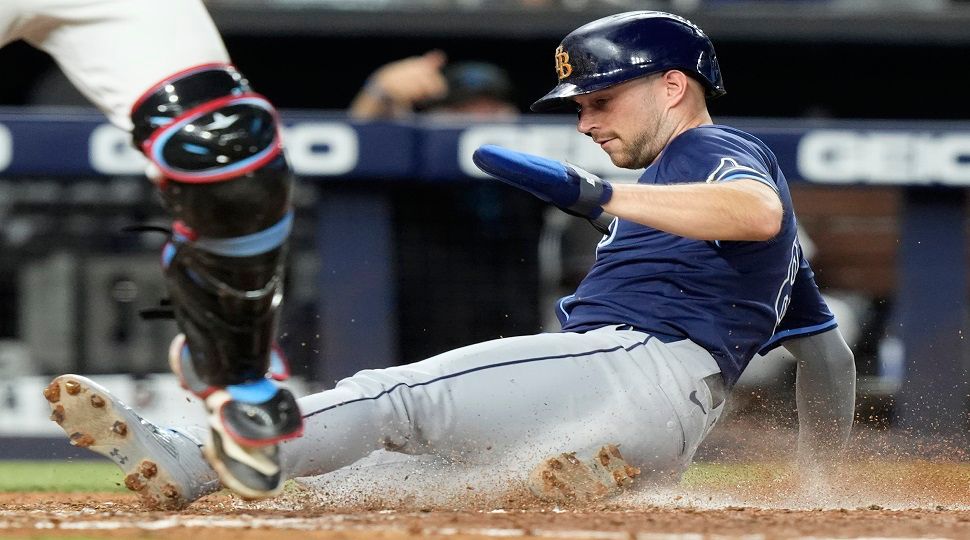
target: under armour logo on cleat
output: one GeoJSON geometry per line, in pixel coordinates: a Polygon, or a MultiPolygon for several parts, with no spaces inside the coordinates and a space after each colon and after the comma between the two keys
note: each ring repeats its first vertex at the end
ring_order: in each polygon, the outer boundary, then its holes
{"type": "Polygon", "coordinates": [[[128,457],[121,454],[118,448],[113,448],[109,454],[118,464],[123,465],[127,463],[128,457]]]}

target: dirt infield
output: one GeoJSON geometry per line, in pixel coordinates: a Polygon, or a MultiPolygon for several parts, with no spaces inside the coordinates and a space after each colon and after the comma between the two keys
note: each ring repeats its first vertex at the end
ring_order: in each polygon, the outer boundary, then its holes
{"type": "Polygon", "coordinates": [[[837,481],[806,483],[787,473],[751,476],[719,484],[696,476],[690,486],[633,491],[609,502],[574,508],[548,507],[520,495],[508,494],[502,499],[452,501],[446,505],[407,508],[408,501],[372,498],[348,506],[346,499],[336,503],[320,489],[294,485],[279,499],[257,503],[247,503],[223,492],[207,497],[181,512],[147,512],[133,495],[111,494],[0,494],[0,536],[29,537],[109,538],[152,537],[166,540],[204,534],[206,540],[291,538],[362,539],[541,537],[583,539],[659,540],[663,539],[852,538],[970,538],[970,473],[965,465],[911,461],[888,464],[857,464],[846,466],[837,481]]]}
{"type": "Polygon", "coordinates": [[[619,540],[722,540],[864,538],[970,539],[970,462],[966,441],[921,441],[861,426],[855,432],[850,454],[855,457],[835,467],[824,479],[800,474],[790,462],[796,432],[784,420],[764,418],[754,422],[733,420],[709,437],[698,456],[699,461],[676,487],[638,486],[607,502],[575,507],[542,504],[516,485],[489,490],[482,478],[420,460],[375,462],[347,468],[309,481],[289,483],[282,497],[252,504],[223,492],[206,497],[180,512],[147,511],[133,494],[0,493],[0,538],[129,538],[180,539],[205,536],[203,540],[266,540],[279,538],[408,540],[418,538],[480,539],[509,538],[541,538],[619,540]]]}
{"type": "Polygon", "coordinates": [[[970,538],[970,511],[946,509],[891,510],[872,508],[829,510],[796,510],[730,507],[716,509],[647,507],[627,508],[612,505],[572,510],[552,509],[471,511],[338,511],[327,509],[274,510],[253,508],[225,496],[214,496],[182,513],[144,512],[132,496],[111,496],[30,494],[0,496],[4,509],[0,514],[0,536],[35,534],[115,538],[150,533],[152,538],[185,538],[193,534],[204,533],[206,540],[291,538],[296,531],[304,538],[348,539],[438,537],[458,538],[533,537],[624,539],[648,540],[656,538],[884,538],[970,538]]]}

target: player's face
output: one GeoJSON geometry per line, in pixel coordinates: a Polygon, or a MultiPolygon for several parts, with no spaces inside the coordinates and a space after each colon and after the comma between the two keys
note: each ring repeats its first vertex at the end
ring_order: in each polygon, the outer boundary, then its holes
{"type": "Polygon", "coordinates": [[[598,91],[574,97],[578,110],[577,129],[592,138],[605,151],[616,166],[633,169],[644,168],[654,161],[668,140],[672,131],[659,84],[661,80],[658,74],[632,80],[598,91]]]}

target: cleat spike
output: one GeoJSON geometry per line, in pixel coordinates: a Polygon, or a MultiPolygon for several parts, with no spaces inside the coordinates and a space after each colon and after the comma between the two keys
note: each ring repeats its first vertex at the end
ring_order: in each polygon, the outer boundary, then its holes
{"type": "Polygon", "coordinates": [[[44,389],[43,394],[46,400],[51,403],[57,403],[60,399],[60,385],[55,381],[52,382],[44,389]]]}
{"type": "Polygon", "coordinates": [[[125,485],[128,489],[136,492],[145,489],[146,484],[141,477],[136,471],[127,475],[124,480],[125,485]]]}
{"type": "Polygon", "coordinates": [[[169,499],[176,499],[180,496],[177,488],[172,484],[165,484],[162,489],[161,492],[163,496],[169,499]]]}
{"type": "Polygon", "coordinates": [[[76,432],[70,435],[70,443],[76,447],[85,448],[89,447],[95,443],[95,439],[91,436],[87,434],[83,434],[78,432],[76,432]]]}
{"type": "Polygon", "coordinates": [[[70,395],[75,395],[79,393],[81,389],[80,383],[74,380],[67,380],[64,385],[66,392],[70,395]]]}
{"type": "Polygon", "coordinates": [[[51,411],[50,419],[60,425],[64,422],[65,416],[65,410],[62,405],[58,405],[51,411]]]}
{"type": "Polygon", "coordinates": [[[153,478],[158,473],[157,465],[153,462],[145,460],[141,463],[140,467],[140,471],[142,475],[146,478],[153,478]]]}

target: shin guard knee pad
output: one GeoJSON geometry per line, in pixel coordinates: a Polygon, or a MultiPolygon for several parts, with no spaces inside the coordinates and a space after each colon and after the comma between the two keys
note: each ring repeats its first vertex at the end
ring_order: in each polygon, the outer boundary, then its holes
{"type": "Polygon", "coordinates": [[[132,108],[133,140],[161,175],[158,181],[164,200],[176,219],[173,236],[163,251],[163,264],[177,320],[186,337],[195,370],[208,385],[225,386],[263,378],[269,367],[270,349],[275,336],[277,316],[282,299],[283,262],[293,217],[290,205],[291,174],[283,153],[276,110],[265,98],[253,92],[246,81],[231,65],[205,65],[176,74],[152,88],[132,108]]]}

